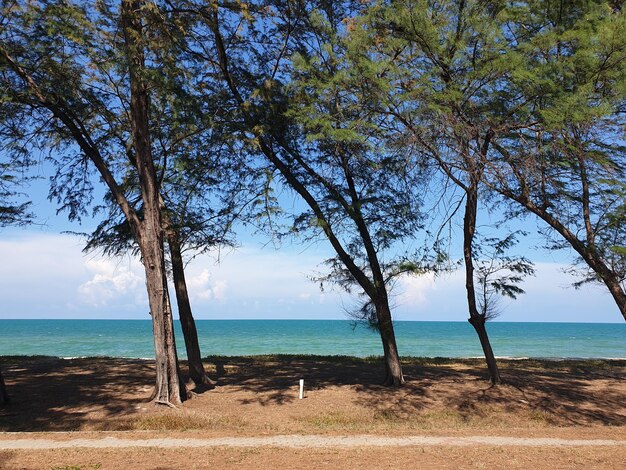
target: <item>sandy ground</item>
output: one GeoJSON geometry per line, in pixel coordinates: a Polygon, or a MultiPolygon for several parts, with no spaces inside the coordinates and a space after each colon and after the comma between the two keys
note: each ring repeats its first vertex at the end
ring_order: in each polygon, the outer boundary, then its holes
{"type": "Polygon", "coordinates": [[[205,364],[219,385],[212,390],[195,390],[197,395],[175,411],[148,403],[154,373],[151,361],[108,359],[76,359],[5,357],[0,362],[13,402],[0,411],[0,468],[90,469],[95,468],[309,468],[329,466],[336,468],[414,468],[428,465],[435,468],[625,468],[626,458],[626,361],[500,361],[505,386],[489,387],[481,360],[409,360],[404,364],[407,386],[392,390],[378,385],[384,367],[379,361],[281,356],[264,358],[209,358],[205,364]],[[67,443],[78,440],[136,442],[132,445],[74,448],[67,443]],[[4,447],[27,438],[52,443],[37,450],[4,447]],[[305,378],[305,399],[298,400],[298,379],[305,378]],[[243,439],[236,446],[228,439],[243,439]]]}

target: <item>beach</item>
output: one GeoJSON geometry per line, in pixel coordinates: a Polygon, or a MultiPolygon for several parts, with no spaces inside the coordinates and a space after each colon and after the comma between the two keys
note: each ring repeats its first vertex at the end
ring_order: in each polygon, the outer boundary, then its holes
{"type": "Polygon", "coordinates": [[[209,439],[301,436],[342,437],[367,436],[371,443],[382,437],[446,437],[436,445],[426,443],[381,448],[368,443],[351,447],[339,445],[287,448],[269,444],[238,446],[218,444],[188,449],[163,446],[85,449],[76,448],[0,451],[0,468],[120,468],[120,462],[133,462],[132,468],[273,468],[277,466],[296,468],[298,462],[305,461],[307,467],[329,465],[347,468],[413,468],[424,464],[438,467],[491,468],[506,464],[510,468],[583,468],[619,468],[626,457],[626,360],[500,360],[504,385],[491,388],[481,359],[433,359],[405,358],[403,365],[407,385],[396,390],[380,386],[384,364],[377,358],[282,355],[244,357],[209,356],[204,363],[218,385],[212,389],[196,389],[193,398],[174,410],[149,403],[154,377],[154,361],[117,358],[78,358],[3,356],[0,363],[13,402],[0,410],[0,440],[15,440],[29,436],[63,441],[79,438],[167,439],[209,439]],[[499,438],[584,440],[577,445],[525,444],[521,441],[504,446],[501,441],[463,444],[463,438],[477,437],[499,438]],[[619,441],[610,447],[591,444],[599,440],[619,441]],[[299,400],[299,380],[304,378],[304,398],[299,400]]]}

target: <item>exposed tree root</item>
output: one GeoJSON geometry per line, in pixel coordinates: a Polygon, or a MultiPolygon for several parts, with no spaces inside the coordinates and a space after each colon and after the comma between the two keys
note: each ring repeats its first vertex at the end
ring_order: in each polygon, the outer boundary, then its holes
{"type": "Polygon", "coordinates": [[[170,408],[177,408],[177,406],[168,401],[156,400],[154,400],[154,404],[157,405],[161,405],[166,406],[170,408]]]}

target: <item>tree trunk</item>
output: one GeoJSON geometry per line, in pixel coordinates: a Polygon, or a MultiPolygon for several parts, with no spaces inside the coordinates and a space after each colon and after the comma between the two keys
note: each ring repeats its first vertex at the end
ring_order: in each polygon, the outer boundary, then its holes
{"type": "Polygon", "coordinates": [[[284,143],[281,132],[260,132],[256,123],[256,119],[250,112],[229,70],[229,57],[219,28],[220,18],[216,5],[210,13],[209,26],[212,30],[215,38],[219,66],[226,84],[240,108],[250,132],[256,136],[260,150],[282,175],[293,190],[297,192],[309,206],[317,218],[320,227],[343,264],[375,305],[381,339],[383,344],[386,366],[385,384],[398,386],[404,383],[401,365],[398,354],[389,305],[385,288],[385,282],[378,262],[376,250],[370,239],[366,224],[359,210],[360,201],[346,166],[344,166],[351,195],[351,201],[347,201],[342,194],[330,185],[325,185],[332,198],[340,204],[356,224],[368,255],[369,266],[373,276],[373,280],[357,265],[352,257],[346,250],[335,233],[331,222],[322,209],[318,201],[298,176],[301,169],[306,176],[318,181],[325,179],[308,165],[299,153],[284,143]],[[290,157],[284,162],[272,147],[275,140],[290,157]]]}
{"type": "MultiPolygon", "coordinates": [[[[146,281],[153,331],[156,367],[156,381],[153,397],[156,404],[179,405],[187,396],[184,384],[180,377],[173,327],[173,321],[166,281],[166,276],[162,244],[162,238],[160,248],[156,235],[145,229],[140,246],[146,277],[146,281]]],[[[147,210],[145,216],[148,217],[147,210]]]]}
{"type": "Polygon", "coordinates": [[[9,396],[7,391],[1,369],[0,371],[0,405],[6,404],[10,402],[9,396]]]}
{"type": "Polygon", "coordinates": [[[626,293],[615,271],[612,270],[598,254],[594,246],[577,241],[579,243],[573,243],[568,239],[576,251],[580,254],[582,258],[593,271],[597,274],[608,289],[625,321],[626,319],[626,293]]]}
{"type": "Polygon", "coordinates": [[[478,311],[476,299],[476,294],[474,280],[473,249],[473,241],[475,233],[477,210],[478,192],[477,181],[471,183],[466,189],[466,201],[464,219],[464,245],[465,281],[469,315],[468,321],[473,325],[478,335],[483,350],[490,376],[490,380],[493,385],[498,385],[501,381],[500,374],[494,354],[492,350],[485,326],[486,316],[478,311]]]}
{"type": "Polygon", "coordinates": [[[478,316],[470,316],[468,321],[474,328],[479,338],[486,361],[490,376],[490,380],[493,385],[497,385],[501,383],[501,378],[499,370],[488,336],[485,323],[486,323],[484,316],[480,315],[478,316]]]}
{"type": "Polygon", "coordinates": [[[143,1],[122,0],[121,18],[129,68],[130,94],[130,117],[136,167],[138,173],[144,211],[144,219],[132,227],[139,245],[146,276],[149,303],[152,320],[155,351],[156,371],[156,380],[155,391],[153,396],[155,403],[173,406],[180,404],[187,396],[184,382],[180,379],[180,375],[174,337],[173,322],[166,277],[163,237],[160,209],[160,196],[157,177],[152,155],[149,126],[149,106],[148,87],[144,79],[145,65],[142,40],[143,36],[143,26],[139,14],[143,1]]]}
{"type": "Polygon", "coordinates": [[[168,242],[170,253],[176,297],[180,322],[185,342],[189,369],[189,376],[196,385],[213,385],[216,383],[209,378],[203,366],[195,321],[192,312],[186,282],[180,244],[177,232],[173,229],[169,229],[167,235],[168,242]]]}
{"type": "Polygon", "coordinates": [[[390,309],[387,302],[384,299],[376,303],[376,311],[378,322],[379,331],[383,346],[386,370],[386,375],[383,384],[385,385],[398,387],[405,383],[395,337],[390,309]]]}

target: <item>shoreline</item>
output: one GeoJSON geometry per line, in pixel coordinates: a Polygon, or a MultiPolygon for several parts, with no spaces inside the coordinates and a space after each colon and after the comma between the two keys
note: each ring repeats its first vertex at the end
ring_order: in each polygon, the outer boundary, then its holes
{"type": "MultiPolygon", "coordinates": [[[[325,355],[292,353],[278,353],[272,354],[228,355],[212,355],[201,358],[204,362],[216,359],[259,358],[273,358],[280,360],[292,358],[299,359],[314,359],[330,361],[342,359],[367,362],[384,360],[382,356],[325,355]]],[[[66,360],[87,359],[108,359],[142,361],[154,361],[154,357],[111,356],[107,355],[61,356],[40,354],[34,355],[10,354],[12,355],[0,355],[0,362],[4,359],[16,359],[21,358],[30,359],[45,358],[66,360]]],[[[495,356],[496,360],[503,361],[525,361],[568,362],[603,361],[615,362],[626,361],[626,357],[542,357],[522,356],[518,357],[512,356],[495,356]]],[[[479,361],[484,360],[484,356],[408,356],[401,356],[401,361],[409,362],[422,361],[479,361]]],[[[184,362],[188,359],[179,356],[179,361],[184,362]]]]}
{"type": "MultiPolygon", "coordinates": [[[[342,322],[352,324],[355,321],[344,318],[298,318],[296,319],[284,318],[196,318],[195,321],[200,322],[307,322],[342,322]]],[[[4,321],[93,321],[110,321],[114,322],[119,321],[138,321],[151,323],[150,318],[86,318],[82,317],[72,318],[47,318],[34,317],[30,318],[4,318],[0,319],[0,323],[4,321]]],[[[488,325],[501,324],[548,324],[571,325],[623,325],[624,321],[618,319],[614,321],[604,322],[598,322],[580,321],[576,322],[560,321],[513,321],[493,320],[488,322],[488,325]]],[[[468,319],[461,320],[393,320],[393,324],[400,323],[439,323],[468,324],[468,319]]],[[[179,317],[173,317],[175,322],[179,321],[179,317]]]]}

